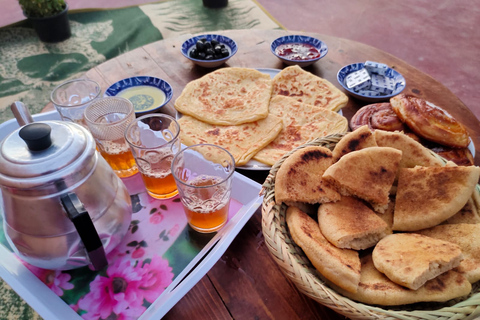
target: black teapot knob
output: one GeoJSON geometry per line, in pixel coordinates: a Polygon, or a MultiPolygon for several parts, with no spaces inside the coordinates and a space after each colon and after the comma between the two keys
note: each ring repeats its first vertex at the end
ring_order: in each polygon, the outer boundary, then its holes
{"type": "Polygon", "coordinates": [[[52,143],[51,138],[51,128],[48,124],[42,123],[31,123],[23,127],[19,132],[19,136],[24,140],[28,147],[32,151],[41,151],[46,149],[50,147],[52,143]]]}

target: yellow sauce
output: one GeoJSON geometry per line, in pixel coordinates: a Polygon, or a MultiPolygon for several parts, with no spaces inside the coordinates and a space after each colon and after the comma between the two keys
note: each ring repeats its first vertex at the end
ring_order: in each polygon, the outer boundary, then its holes
{"type": "Polygon", "coordinates": [[[164,103],[166,98],[165,93],[161,90],[155,87],[149,86],[136,86],[124,90],[119,93],[118,96],[125,98],[131,101],[134,106],[135,112],[140,111],[142,112],[154,109],[158,107],[164,103]]]}

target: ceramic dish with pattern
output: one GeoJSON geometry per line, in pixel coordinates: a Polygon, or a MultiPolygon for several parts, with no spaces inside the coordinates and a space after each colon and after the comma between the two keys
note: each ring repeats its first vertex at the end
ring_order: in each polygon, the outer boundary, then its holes
{"type": "Polygon", "coordinates": [[[301,67],[309,66],[325,56],[328,52],[328,48],[326,44],[320,40],[312,37],[301,35],[288,35],[277,38],[270,45],[271,52],[287,65],[298,65],[301,67]]]}
{"type": "Polygon", "coordinates": [[[238,48],[236,42],[232,39],[223,35],[213,34],[205,34],[203,35],[195,36],[183,42],[181,49],[182,54],[196,65],[207,68],[213,68],[222,65],[234,55],[236,54],[238,48]],[[210,49],[214,51],[209,52],[210,49]]]}
{"type": "Polygon", "coordinates": [[[405,78],[397,71],[393,69],[388,67],[385,73],[385,77],[393,79],[394,88],[392,94],[383,94],[376,96],[372,96],[368,94],[362,94],[361,91],[355,91],[347,86],[345,82],[347,76],[352,73],[361,70],[365,68],[365,63],[354,63],[345,66],[338,71],[337,75],[337,79],[339,83],[345,90],[348,94],[360,100],[368,102],[375,102],[386,101],[390,99],[390,98],[399,94],[405,89],[406,83],[405,78]]]}
{"type": "Polygon", "coordinates": [[[105,91],[104,96],[119,96],[130,100],[134,106],[135,112],[137,116],[152,112],[167,113],[160,110],[170,101],[173,95],[173,90],[169,83],[159,78],[148,76],[138,76],[129,78],[123,79],[113,84],[105,91]]]}

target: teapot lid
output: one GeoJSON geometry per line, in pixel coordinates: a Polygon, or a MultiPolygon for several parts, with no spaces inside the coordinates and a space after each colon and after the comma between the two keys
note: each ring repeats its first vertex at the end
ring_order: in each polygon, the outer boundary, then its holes
{"type": "Polygon", "coordinates": [[[88,130],[79,125],[72,122],[58,121],[40,121],[25,125],[13,132],[0,143],[0,185],[11,187],[34,187],[59,178],[77,170],[90,161],[95,152],[95,142],[88,130]]]}

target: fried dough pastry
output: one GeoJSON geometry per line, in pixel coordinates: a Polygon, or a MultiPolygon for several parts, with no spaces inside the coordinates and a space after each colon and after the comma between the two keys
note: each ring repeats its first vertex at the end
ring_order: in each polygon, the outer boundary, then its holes
{"type": "Polygon", "coordinates": [[[417,97],[403,94],[391,98],[390,102],[394,111],[401,120],[407,124],[409,128],[421,137],[440,144],[453,147],[464,148],[468,146],[469,142],[469,136],[465,127],[444,110],[425,100],[417,97]]]}
{"type": "Polygon", "coordinates": [[[405,131],[405,125],[400,119],[394,111],[390,103],[378,103],[367,105],[359,109],[350,120],[350,127],[353,132],[360,127],[366,125],[372,130],[379,129],[387,131],[405,131]]]}

